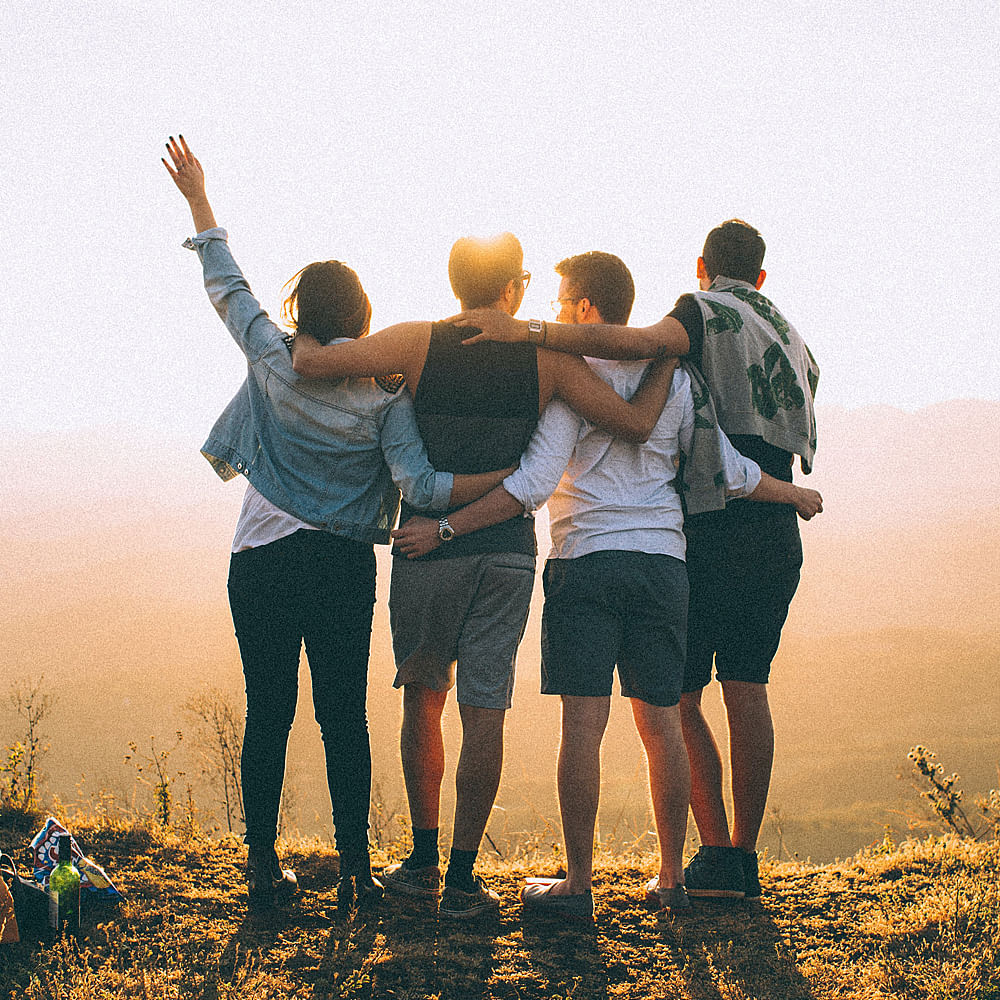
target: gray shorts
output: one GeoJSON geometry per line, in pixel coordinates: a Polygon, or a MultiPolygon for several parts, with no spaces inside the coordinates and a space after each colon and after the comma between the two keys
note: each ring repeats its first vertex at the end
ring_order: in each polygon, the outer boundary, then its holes
{"type": "Polygon", "coordinates": [[[397,670],[394,687],[416,682],[439,692],[456,685],[459,704],[492,709],[510,709],[514,680],[516,650],[526,627],[534,578],[534,557],[519,553],[492,553],[439,560],[415,561],[394,557],[389,602],[393,647],[397,670]]]}

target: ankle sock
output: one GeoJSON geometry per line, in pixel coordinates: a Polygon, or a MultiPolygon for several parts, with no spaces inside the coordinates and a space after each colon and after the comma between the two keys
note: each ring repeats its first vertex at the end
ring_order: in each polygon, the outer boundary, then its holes
{"type": "Polygon", "coordinates": [[[413,850],[405,862],[406,866],[410,868],[420,868],[436,866],[439,864],[438,844],[438,828],[428,829],[413,828],[412,832],[413,838],[413,850]]]}
{"type": "Polygon", "coordinates": [[[453,848],[450,853],[448,868],[445,881],[446,886],[450,886],[466,891],[472,891],[475,886],[473,875],[473,867],[478,851],[465,851],[453,848]]]}

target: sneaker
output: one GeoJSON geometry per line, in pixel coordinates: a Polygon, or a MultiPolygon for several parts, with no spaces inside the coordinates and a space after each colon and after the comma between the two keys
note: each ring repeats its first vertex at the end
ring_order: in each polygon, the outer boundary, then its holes
{"type": "Polygon", "coordinates": [[[294,870],[282,868],[273,846],[265,849],[249,848],[246,870],[248,889],[248,904],[251,910],[266,909],[293,896],[298,891],[298,885],[294,870]]]}
{"type": "Polygon", "coordinates": [[[427,898],[437,898],[440,893],[441,872],[438,865],[415,868],[409,867],[406,861],[388,866],[382,873],[381,881],[387,890],[413,896],[427,898]]]}
{"type": "Polygon", "coordinates": [[[667,918],[691,913],[693,909],[684,886],[664,887],[659,887],[659,876],[654,876],[645,886],[645,900],[656,907],[658,918],[667,918]]]}
{"type": "Polygon", "coordinates": [[[473,889],[468,891],[446,884],[440,902],[439,915],[449,919],[471,919],[486,915],[495,915],[499,913],[500,899],[498,894],[486,886],[480,876],[474,875],[472,881],[473,889]]]}
{"type": "Polygon", "coordinates": [[[549,915],[565,919],[590,923],[595,916],[592,891],[568,895],[551,895],[551,888],[564,880],[560,879],[529,879],[521,890],[520,897],[526,916],[528,913],[549,915]]]}
{"type": "Polygon", "coordinates": [[[761,887],[759,879],[758,862],[758,854],[754,851],[742,851],[742,862],[745,894],[744,899],[749,902],[759,901],[761,896],[761,887]]]}
{"type": "Polygon", "coordinates": [[[698,852],[685,869],[685,879],[687,895],[694,898],[743,899],[745,894],[742,856],[744,852],[739,848],[702,845],[698,852]]]}

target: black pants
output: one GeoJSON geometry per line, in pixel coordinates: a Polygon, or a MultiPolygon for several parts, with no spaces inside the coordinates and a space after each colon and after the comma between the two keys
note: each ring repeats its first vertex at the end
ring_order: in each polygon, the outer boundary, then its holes
{"type": "Polygon", "coordinates": [[[372,546],[340,538],[319,530],[301,530],[276,542],[232,554],[228,583],[229,600],[245,674],[247,710],[241,769],[248,844],[266,848],[275,842],[287,744],[296,706],[299,659],[303,640],[311,673],[315,717],[321,728],[336,837],[343,865],[366,858],[371,778],[371,757],[366,712],[367,673],[375,592],[375,560],[372,546]]]}

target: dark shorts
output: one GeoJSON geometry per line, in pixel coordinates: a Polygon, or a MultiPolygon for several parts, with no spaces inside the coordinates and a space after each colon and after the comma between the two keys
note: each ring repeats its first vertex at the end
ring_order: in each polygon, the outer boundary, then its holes
{"type": "Polygon", "coordinates": [[[802,552],[795,512],[789,509],[788,516],[754,520],[737,519],[700,526],[694,518],[684,527],[688,539],[687,564],[690,589],[686,667],[683,688],[685,692],[700,690],[711,681],[713,658],[717,679],[767,684],[771,662],[776,652],[791,600],[799,582],[802,552]]]}
{"type": "Polygon", "coordinates": [[[622,694],[658,706],[673,706],[679,701],[683,676],[688,587],[684,562],[670,556],[627,551],[602,551],[571,559],[549,559],[543,577],[545,600],[541,629],[542,693],[584,696],[610,696],[617,664],[622,694]]]}

